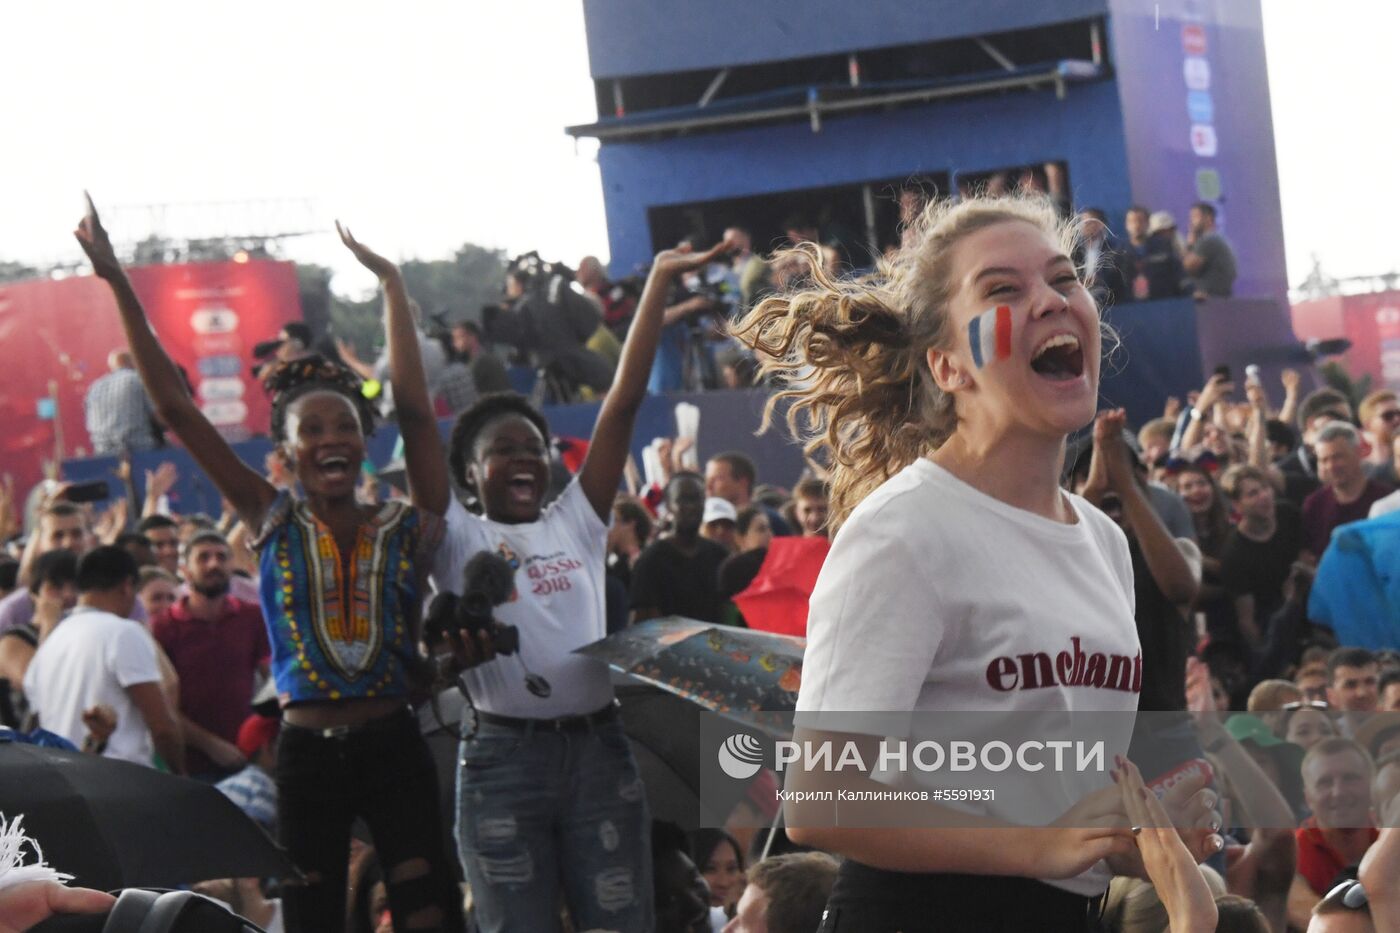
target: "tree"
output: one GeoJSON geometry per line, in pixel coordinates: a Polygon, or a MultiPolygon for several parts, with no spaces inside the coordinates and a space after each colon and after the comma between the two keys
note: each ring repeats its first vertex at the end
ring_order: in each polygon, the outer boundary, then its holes
{"type": "MultiPolygon", "coordinates": [[[[459,248],[451,259],[431,260],[408,260],[401,265],[408,293],[418,303],[424,314],[424,325],[430,331],[461,320],[480,321],[480,310],[483,305],[499,301],[503,291],[507,257],[503,251],[487,249],[468,243],[459,248]]],[[[377,357],[384,345],[382,300],[378,293],[360,301],[332,293],[330,287],[331,271],[326,267],[298,263],[297,268],[303,315],[319,338],[321,321],[327,321],[334,337],[348,341],[362,359],[371,360],[377,357]]]]}
{"type": "Polygon", "coordinates": [[[177,261],[180,251],[179,246],[174,242],[153,233],[135,244],[131,261],[134,266],[159,265],[177,261]]]}
{"type": "Polygon", "coordinates": [[[500,301],[503,291],[507,258],[503,251],[488,249],[468,243],[458,249],[451,260],[409,260],[402,267],[407,291],[419,304],[425,314],[425,323],[431,330],[433,320],[448,324],[463,320],[481,321],[481,307],[500,301]]]}
{"type": "Polygon", "coordinates": [[[318,339],[331,328],[331,311],[333,299],[330,288],[331,270],[324,266],[298,263],[295,267],[298,281],[299,300],[303,318],[318,339]]]}
{"type": "Polygon", "coordinates": [[[377,294],[362,301],[354,301],[332,294],[329,307],[330,329],[335,338],[346,340],[354,346],[357,355],[362,359],[372,361],[377,357],[384,344],[382,302],[377,294]]]}
{"type": "Polygon", "coordinates": [[[40,270],[22,263],[0,260],[0,282],[16,281],[40,277],[40,270]]]}
{"type": "Polygon", "coordinates": [[[1320,364],[1319,370],[1326,384],[1344,394],[1350,401],[1353,411],[1359,410],[1361,401],[1372,391],[1373,377],[1369,374],[1364,374],[1357,378],[1353,378],[1341,363],[1335,360],[1320,364]]]}

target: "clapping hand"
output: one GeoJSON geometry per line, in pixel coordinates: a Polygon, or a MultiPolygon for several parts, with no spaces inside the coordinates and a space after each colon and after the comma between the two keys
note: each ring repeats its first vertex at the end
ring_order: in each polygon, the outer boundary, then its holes
{"type": "Polygon", "coordinates": [[[1203,414],[1208,415],[1215,404],[1235,391],[1235,386],[1233,382],[1229,381],[1221,374],[1213,374],[1202,389],[1195,406],[1203,414]]]}
{"type": "Polygon", "coordinates": [[[94,529],[96,537],[104,544],[114,544],[119,536],[125,531],[128,520],[128,501],[124,498],[114,499],[110,506],[102,512],[94,529]]]}
{"type": "Polygon", "coordinates": [[[1172,933],[1209,933],[1217,928],[1218,915],[1213,897],[1192,854],[1173,825],[1165,807],[1145,784],[1137,767],[1125,759],[1120,759],[1118,767],[1112,774],[1120,789],[1123,807],[1132,823],[1137,846],[1147,873],[1168,913],[1172,933]]]}
{"type": "Polygon", "coordinates": [[[1188,711],[1199,713],[1213,713],[1218,712],[1211,682],[1211,676],[1208,664],[1194,657],[1189,657],[1186,662],[1185,691],[1188,711]]]}
{"type": "Polygon", "coordinates": [[[1250,408],[1267,416],[1268,408],[1268,399],[1261,384],[1254,381],[1248,381],[1245,387],[1246,396],[1250,408]]]}
{"type": "Polygon", "coordinates": [[[1101,480],[1111,490],[1121,495],[1136,482],[1131,454],[1123,437],[1126,421],[1126,413],[1124,409],[1102,411],[1095,420],[1090,475],[1101,480]]]}
{"type": "Polygon", "coordinates": [[[178,469],[172,461],[164,461],[154,471],[146,470],[146,500],[152,501],[168,494],[178,481],[179,477],[178,469]]]}

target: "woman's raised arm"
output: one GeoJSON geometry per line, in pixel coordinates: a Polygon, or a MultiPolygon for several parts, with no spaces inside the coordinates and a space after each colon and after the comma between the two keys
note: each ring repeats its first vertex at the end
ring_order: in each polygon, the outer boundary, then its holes
{"type": "Polygon", "coordinates": [[[88,209],[74,234],[93,266],[94,273],[111,287],[117,303],[122,323],[139,374],[159,418],[176,435],[248,525],[257,529],[277,492],[263,477],[243,463],[194,403],[177,368],[166,353],[152,329],[139,300],[117,257],[90,197],[85,195],[88,209]]]}
{"type": "Polygon", "coordinates": [[[415,505],[439,515],[445,514],[451,493],[446,457],[428,389],[418,341],[418,333],[401,273],[396,264],[356,240],[350,230],[337,222],[336,226],[343,242],[362,265],[377,276],[385,292],[387,344],[395,413],[404,443],[405,460],[410,496],[415,505]]]}
{"type": "Polygon", "coordinates": [[[655,258],[634,318],[626,339],[615,378],[601,406],[579,481],[586,496],[604,522],[608,523],[627,459],[637,413],[646,395],[647,383],[660,339],[667,300],[676,277],[703,266],[733,247],[727,240],[702,253],[694,253],[686,246],[661,252],[655,258]]]}

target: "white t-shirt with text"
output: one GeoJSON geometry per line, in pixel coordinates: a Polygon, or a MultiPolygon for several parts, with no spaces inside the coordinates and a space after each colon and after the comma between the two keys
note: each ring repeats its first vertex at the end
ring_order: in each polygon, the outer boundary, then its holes
{"type": "Polygon", "coordinates": [[[461,593],[463,568],[478,551],[489,550],[505,558],[516,569],[514,598],[493,610],[496,621],[519,628],[521,652],[530,671],[548,679],[552,689],[548,699],[537,698],[524,687],[525,673],[516,657],[500,657],[465,673],[474,704],[481,710],[505,716],[540,719],[580,715],[597,711],[612,702],[613,692],[606,664],[574,654],[574,650],[606,636],[605,595],[606,527],[575,479],[534,523],[503,524],[470,514],[454,499],[448,508],[444,541],[435,555],[431,578],[435,592],[461,593]]]}
{"type": "Polygon", "coordinates": [[[153,747],[145,720],[126,692],[128,687],[161,680],[153,639],[140,623],[102,611],[80,607],[60,622],[34,655],[24,677],[24,691],[42,726],[81,747],[88,731],[82,720],[83,712],[101,703],[110,706],[117,714],[117,726],[108,741],[104,755],[148,766],[152,765],[153,747]]]}
{"type": "MultiPolygon", "coordinates": [[[[821,723],[801,714],[868,711],[897,714],[870,718],[882,736],[908,736],[911,712],[1136,712],[1141,683],[1141,654],[1134,621],[1133,571],[1126,537],[1114,522],[1080,497],[1068,496],[1079,521],[1069,526],[1017,508],[978,491],[928,459],[919,459],[883,484],[855,509],[836,537],[811,598],[797,723],[821,723]]],[[[1011,812],[1063,812],[1083,794],[1109,783],[1098,773],[1035,783],[1035,795],[1049,794],[1046,800],[997,801],[979,809],[1006,819],[1011,812]]],[[[1047,882],[1086,896],[1103,891],[1110,874],[1101,866],[1075,879],[1047,882]]],[[[1123,716],[1122,746],[1107,753],[1126,753],[1132,716],[1123,716]]]]}

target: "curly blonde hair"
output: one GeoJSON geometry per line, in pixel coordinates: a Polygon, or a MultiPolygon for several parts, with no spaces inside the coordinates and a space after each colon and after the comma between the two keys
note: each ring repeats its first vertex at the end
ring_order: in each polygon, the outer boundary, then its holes
{"type": "Polygon", "coordinates": [[[807,270],[798,289],[766,298],[731,329],[734,336],[754,351],[762,373],[782,387],[767,401],[761,431],[770,427],[775,410],[786,406],[786,422],[809,460],[828,469],[831,485],[829,527],[833,535],[861,500],[899,470],[942,445],[958,427],[953,397],[937,388],[925,360],[929,348],[950,349],[955,338],[947,307],[957,285],[952,278],[952,248],[968,235],[1003,222],[1027,222],[1043,232],[1070,257],[1081,239],[1081,221],[1061,218],[1050,199],[1041,196],[1017,195],[931,202],[913,222],[911,244],[879,262],[873,275],[835,280],[823,271],[820,253],[811,243],[777,254],[775,263],[800,257],[807,270]]]}

